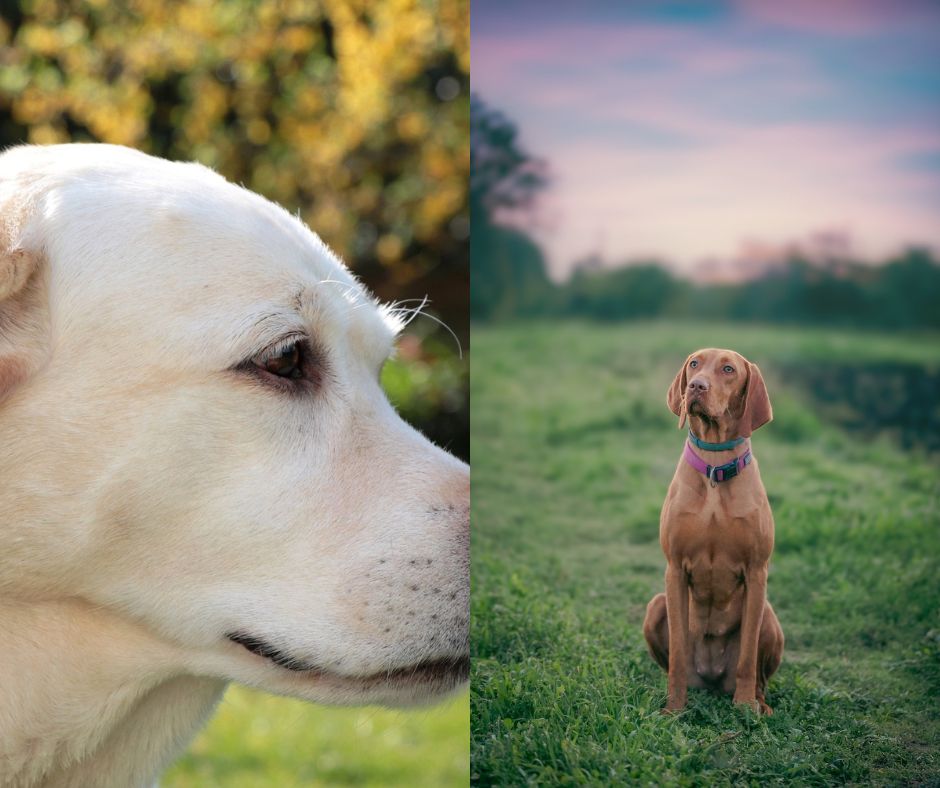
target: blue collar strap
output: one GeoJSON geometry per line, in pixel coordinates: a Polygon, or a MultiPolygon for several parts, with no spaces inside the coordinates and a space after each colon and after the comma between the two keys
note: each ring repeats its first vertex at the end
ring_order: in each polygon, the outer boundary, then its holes
{"type": "Polygon", "coordinates": [[[703,441],[693,434],[690,428],[689,433],[689,440],[698,448],[707,451],[724,451],[733,449],[745,441],[746,437],[739,437],[725,442],[717,443],[712,443],[703,441]]]}

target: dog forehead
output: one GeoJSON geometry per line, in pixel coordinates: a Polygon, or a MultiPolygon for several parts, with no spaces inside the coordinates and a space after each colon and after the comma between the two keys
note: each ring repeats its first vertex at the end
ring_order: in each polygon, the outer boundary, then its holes
{"type": "Polygon", "coordinates": [[[696,358],[703,362],[714,362],[720,364],[731,362],[747,363],[747,360],[740,354],[733,350],[720,348],[702,348],[689,355],[689,359],[696,358]]]}
{"type": "MultiPolygon", "coordinates": [[[[161,263],[157,269],[184,264],[191,274],[218,266],[238,269],[242,274],[257,266],[269,272],[281,269],[322,279],[333,278],[355,287],[354,278],[320,238],[295,217],[262,196],[234,184],[200,164],[167,161],[114,146],[61,146],[63,165],[50,180],[55,184],[46,203],[46,212],[53,215],[53,225],[69,244],[112,246],[137,242],[147,247],[123,256],[122,267],[133,267],[136,260],[161,263]],[[156,249],[156,255],[146,255],[147,249],[156,249]]],[[[147,275],[142,269],[133,273],[147,275]]]]}
{"type": "Polygon", "coordinates": [[[40,205],[45,216],[43,244],[55,263],[60,306],[78,322],[92,308],[97,322],[118,321],[123,325],[145,327],[148,315],[164,330],[171,330],[170,322],[187,334],[195,323],[211,334],[228,334],[230,324],[274,312],[285,318],[315,315],[320,325],[362,337],[366,343],[389,344],[395,331],[354,276],[318,236],[283,208],[197,164],[170,162],[116,146],[70,145],[34,150],[38,158],[33,170],[37,181],[46,180],[40,205]]]}

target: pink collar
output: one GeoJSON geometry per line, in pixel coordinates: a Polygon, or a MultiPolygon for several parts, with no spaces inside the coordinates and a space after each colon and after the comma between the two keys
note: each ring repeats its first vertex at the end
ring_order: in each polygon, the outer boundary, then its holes
{"type": "Polygon", "coordinates": [[[727,481],[740,474],[753,458],[750,448],[743,454],[727,463],[719,466],[710,465],[700,458],[693,449],[691,443],[686,441],[683,457],[690,466],[707,477],[714,487],[716,483],[727,481]]]}

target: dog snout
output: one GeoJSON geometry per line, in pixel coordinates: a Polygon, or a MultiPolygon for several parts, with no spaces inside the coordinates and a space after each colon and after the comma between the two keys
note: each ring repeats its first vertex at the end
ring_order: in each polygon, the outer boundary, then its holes
{"type": "Polygon", "coordinates": [[[444,517],[450,521],[456,530],[456,536],[461,545],[469,549],[470,511],[470,478],[469,469],[464,466],[458,472],[446,480],[441,491],[440,503],[431,507],[430,512],[434,515],[444,517]]]}
{"type": "Polygon", "coordinates": [[[693,394],[705,394],[709,389],[709,384],[705,379],[698,377],[691,379],[688,385],[689,392],[693,394]]]}

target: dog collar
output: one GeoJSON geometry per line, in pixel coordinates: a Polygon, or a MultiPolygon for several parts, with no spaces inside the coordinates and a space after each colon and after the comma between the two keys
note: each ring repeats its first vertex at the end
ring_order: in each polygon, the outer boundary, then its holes
{"type": "Polygon", "coordinates": [[[685,443],[684,458],[690,466],[707,477],[714,487],[716,483],[726,481],[740,474],[746,466],[750,464],[753,458],[750,448],[740,456],[723,465],[713,466],[707,463],[698,456],[693,449],[691,442],[685,443]]]}
{"type": "Polygon", "coordinates": [[[735,448],[747,439],[744,437],[740,437],[727,441],[719,443],[712,443],[704,441],[695,436],[691,429],[689,431],[689,440],[698,448],[707,451],[725,451],[735,448]]]}

